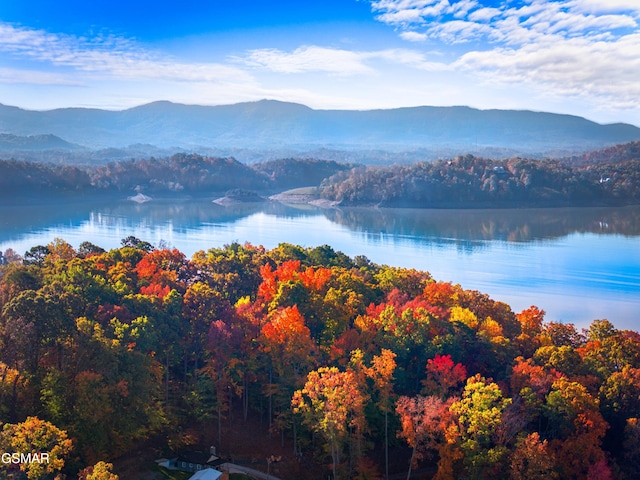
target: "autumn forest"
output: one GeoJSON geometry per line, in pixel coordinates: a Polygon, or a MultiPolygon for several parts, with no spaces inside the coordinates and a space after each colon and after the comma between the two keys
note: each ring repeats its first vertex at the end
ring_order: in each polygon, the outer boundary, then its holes
{"type": "MultiPolygon", "coordinates": [[[[228,435],[260,420],[270,434],[263,440],[287,447],[282,478],[382,479],[395,473],[407,478],[534,479],[632,479],[640,474],[640,334],[618,329],[606,319],[595,320],[582,332],[572,325],[546,321],[542,305],[518,312],[480,292],[435,279],[427,272],[374,264],[365,257],[350,258],[326,245],[310,249],[284,243],[271,250],[237,243],[196,253],[190,259],[176,249],[159,248],[132,236],[110,252],[86,241],[76,249],[60,238],[19,255],[9,250],[2,255],[0,298],[0,450],[50,452],[49,464],[21,464],[27,478],[99,478],[118,478],[105,468],[139,444],[153,444],[169,457],[211,440],[223,455],[230,455],[228,435]],[[86,476],[98,468],[113,476],[86,476]]],[[[15,466],[0,464],[6,473],[15,466]]]]}

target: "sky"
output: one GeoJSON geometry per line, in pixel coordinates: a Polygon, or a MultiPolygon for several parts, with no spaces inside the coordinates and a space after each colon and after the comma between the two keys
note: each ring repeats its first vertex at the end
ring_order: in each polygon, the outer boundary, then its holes
{"type": "Polygon", "coordinates": [[[247,0],[19,0],[0,0],[0,103],[35,110],[69,107],[86,107],[119,110],[159,100],[191,104],[216,105],[270,99],[301,103],[316,109],[371,109],[429,105],[440,106],[465,105],[482,109],[522,109],[579,115],[601,123],[625,122],[640,126],[640,0],[304,0],[275,2],[247,0]]]}

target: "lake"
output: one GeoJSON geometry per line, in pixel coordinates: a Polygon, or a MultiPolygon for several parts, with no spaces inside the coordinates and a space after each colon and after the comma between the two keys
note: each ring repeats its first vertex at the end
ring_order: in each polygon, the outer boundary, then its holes
{"type": "Polygon", "coordinates": [[[427,270],[437,279],[458,283],[464,288],[478,290],[507,303],[516,311],[535,305],[547,311],[547,320],[575,323],[578,328],[586,328],[593,319],[608,318],[616,327],[639,330],[640,323],[640,207],[493,210],[335,209],[323,209],[307,206],[288,206],[276,203],[222,207],[208,201],[153,201],[140,205],[124,200],[112,202],[0,207],[0,250],[11,248],[22,254],[34,245],[45,245],[58,237],[76,247],[85,240],[107,249],[120,247],[120,239],[132,235],[156,245],[162,243],[179,249],[189,256],[198,251],[239,241],[272,248],[283,242],[310,247],[326,244],[351,256],[362,255],[377,263],[427,270]]]}

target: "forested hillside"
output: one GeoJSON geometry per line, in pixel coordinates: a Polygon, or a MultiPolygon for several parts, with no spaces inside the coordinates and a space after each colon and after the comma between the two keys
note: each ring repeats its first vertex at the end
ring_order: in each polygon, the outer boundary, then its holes
{"type": "Polygon", "coordinates": [[[449,208],[456,207],[472,208],[485,207],[614,205],[635,204],[640,203],[640,159],[611,163],[599,163],[578,167],[571,167],[565,162],[554,160],[533,160],[517,158],[506,160],[493,160],[466,155],[449,160],[383,167],[362,167],[339,173],[323,182],[322,196],[345,206],[356,205],[375,205],[389,207],[449,208]]]}
{"type": "Polygon", "coordinates": [[[259,191],[279,191],[290,188],[319,185],[322,180],[338,172],[351,168],[351,166],[333,161],[310,159],[285,159],[249,166],[230,158],[215,158],[192,154],[176,154],[170,157],[123,161],[94,166],[81,166],[19,161],[0,161],[0,195],[8,200],[38,194],[50,196],[80,194],[84,195],[118,193],[128,193],[141,189],[146,193],[164,195],[184,194],[189,195],[209,195],[235,189],[259,191]]]}
{"type": "Polygon", "coordinates": [[[0,450],[13,451],[17,445],[55,451],[57,461],[48,472],[35,472],[28,478],[51,478],[59,471],[73,475],[85,466],[113,460],[149,439],[165,457],[203,444],[213,434],[221,455],[236,455],[240,446],[230,447],[230,437],[260,418],[270,428],[261,443],[288,445],[279,467],[284,478],[384,478],[388,457],[407,459],[389,472],[405,474],[411,468],[426,468],[438,478],[553,479],[631,479],[640,476],[640,334],[618,329],[606,320],[594,320],[587,331],[546,320],[543,305],[518,312],[482,293],[432,278],[428,272],[377,265],[362,257],[350,258],[326,245],[310,249],[284,243],[274,249],[236,244],[195,253],[190,260],[178,250],[160,249],[132,236],[122,241],[122,247],[108,251],[85,241],[77,250],[63,240],[32,248],[22,256],[10,251],[2,254],[0,289],[0,450]]]}
{"type": "Polygon", "coordinates": [[[435,208],[502,208],[523,207],[627,205],[640,203],[640,159],[636,156],[637,144],[626,144],[593,155],[592,162],[585,164],[577,160],[538,160],[518,158],[503,160],[481,158],[469,155],[443,160],[386,166],[357,166],[325,160],[288,158],[250,165],[246,165],[232,158],[219,158],[190,154],[176,154],[170,157],[123,161],[94,166],[74,166],[16,161],[0,161],[0,194],[7,202],[40,194],[51,198],[72,196],[108,194],[131,195],[134,190],[161,196],[207,196],[238,189],[269,194],[294,188],[321,185],[320,193],[323,198],[344,206],[369,206],[435,208]]]}
{"type": "Polygon", "coordinates": [[[253,169],[268,176],[274,186],[282,190],[290,189],[303,186],[317,186],[325,179],[339,172],[348,170],[355,166],[330,160],[304,159],[289,158],[269,161],[252,165],[253,169]]]}
{"type": "Polygon", "coordinates": [[[616,145],[602,149],[586,152],[582,154],[562,159],[565,162],[574,166],[582,166],[591,164],[606,163],[613,163],[636,159],[640,159],[640,142],[630,142],[628,143],[616,145]]]}
{"type": "Polygon", "coordinates": [[[262,175],[245,165],[232,158],[211,158],[198,155],[177,154],[167,158],[120,162],[95,167],[88,170],[92,186],[97,189],[127,191],[139,185],[149,192],[213,192],[236,188],[249,189],[264,189],[269,187],[267,179],[262,175]]]}

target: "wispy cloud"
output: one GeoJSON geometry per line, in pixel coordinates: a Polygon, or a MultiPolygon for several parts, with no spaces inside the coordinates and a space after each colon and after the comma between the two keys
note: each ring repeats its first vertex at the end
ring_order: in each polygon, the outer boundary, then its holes
{"type": "Polygon", "coordinates": [[[288,73],[322,72],[331,74],[344,76],[368,73],[372,73],[371,68],[366,65],[362,56],[356,52],[342,49],[328,48],[316,46],[304,46],[289,52],[276,49],[258,49],[250,51],[247,56],[238,60],[250,66],[264,68],[275,72],[288,73]]]}
{"type": "Polygon", "coordinates": [[[10,84],[35,85],[51,85],[74,86],[83,86],[82,82],[67,75],[63,75],[49,72],[43,72],[35,70],[12,68],[0,68],[0,83],[10,84]]]}
{"type": "Polygon", "coordinates": [[[612,0],[605,2],[601,0],[546,0],[505,2],[499,7],[486,7],[474,0],[379,0],[370,2],[378,20],[398,28],[403,32],[411,32],[449,43],[457,43],[478,39],[478,33],[483,33],[487,40],[497,39],[522,43],[525,39],[520,35],[510,36],[516,26],[537,36],[558,35],[565,38],[577,34],[589,36],[610,32],[616,39],[624,34],[624,29],[636,29],[640,18],[640,3],[636,0],[612,0]],[[450,31],[459,31],[456,37],[451,36],[450,31]]]}
{"type": "Polygon", "coordinates": [[[413,31],[405,31],[400,33],[400,37],[404,39],[405,40],[413,42],[423,42],[427,40],[429,36],[425,33],[421,33],[413,31]]]}
{"type": "Polygon", "coordinates": [[[594,102],[614,108],[638,108],[640,104],[640,84],[637,79],[640,68],[640,57],[638,53],[640,46],[640,34],[628,36],[615,43],[603,41],[597,42],[588,42],[583,39],[571,39],[556,45],[551,44],[541,48],[535,45],[525,46],[517,50],[506,48],[497,48],[487,51],[475,51],[467,53],[454,63],[454,67],[475,72],[479,75],[496,83],[524,83],[536,86],[551,95],[576,96],[593,99],[594,102]]]}
{"type": "MultiPolygon", "coordinates": [[[[39,71],[40,79],[35,76],[29,81],[36,83],[47,81],[57,84],[66,84],[71,81],[78,82],[77,74],[115,79],[142,80],[146,79],[195,82],[251,82],[252,78],[244,71],[229,65],[209,63],[194,63],[186,64],[145,49],[132,40],[111,35],[98,35],[91,38],[60,34],[54,34],[44,31],[0,22],[0,51],[23,62],[28,61],[41,67],[39,71]]],[[[22,77],[14,81],[22,81],[22,77]]]]}
{"type": "Polygon", "coordinates": [[[448,68],[445,64],[428,60],[425,54],[416,50],[408,49],[388,49],[368,51],[357,51],[315,46],[304,46],[289,52],[276,49],[266,49],[252,50],[246,57],[234,59],[249,66],[262,68],[276,72],[290,74],[313,73],[326,73],[337,76],[374,75],[379,71],[372,65],[377,61],[382,60],[389,64],[404,65],[423,70],[440,70],[448,68]]]}
{"type": "Polygon", "coordinates": [[[567,2],[574,10],[589,13],[617,13],[623,11],[635,12],[636,14],[640,14],[640,3],[636,0],[572,0],[574,1],[567,2]]]}
{"type": "Polygon", "coordinates": [[[469,0],[375,0],[370,2],[376,19],[397,28],[402,39],[439,44],[444,48],[448,45],[456,45],[458,58],[450,63],[450,67],[467,71],[493,83],[523,82],[549,95],[566,96],[587,96],[601,103],[624,108],[640,108],[640,84],[637,79],[640,68],[640,35],[637,30],[640,19],[640,2],[636,0],[518,0],[502,2],[500,6],[485,7],[481,1],[469,0]]]}

